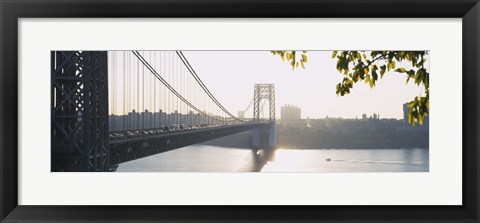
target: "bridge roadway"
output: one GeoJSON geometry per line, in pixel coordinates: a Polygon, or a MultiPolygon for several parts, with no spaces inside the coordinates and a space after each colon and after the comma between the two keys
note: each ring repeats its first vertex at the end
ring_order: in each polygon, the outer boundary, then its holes
{"type": "Polygon", "coordinates": [[[117,164],[153,155],[160,153],[210,140],[221,137],[259,128],[263,128],[267,129],[270,125],[269,122],[249,122],[243,124],[225,125],[210,127],[195,129],[190,129],[164,132],[153,134],[140,135],[133,137],[127,137],[116,139],[111,139],[109,143],[110,148],[110,163],[114,169],[117,164]]]}

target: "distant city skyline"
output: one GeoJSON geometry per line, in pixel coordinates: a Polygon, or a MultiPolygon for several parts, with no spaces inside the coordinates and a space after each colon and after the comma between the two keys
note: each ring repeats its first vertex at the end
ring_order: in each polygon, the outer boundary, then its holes
{"type": "MultiPolygon", "coordinates": [[[[331,58],[331,51],[308,51],[308,62],[305,69],[299,68],[292,70],[289,64],[268,51],[183,51],[183,53],[204,83],[215,97],[233,114],[243,111],[249,104],[253,96],[253,87],[255,83],[275,83],[276,95],[276,118],[280,119],[281,106],[288,104],[293,104],[301,108],[301,119],[333,117],[352,118],[359,117],[363,114],[380,114],[382,118],[390,118],[403,119],[403,104],[410,101],[416,96],[421,95],[424,87],[415,85],[412,81],[406,84],[406,75],[391,71],[386,73],[383,79],[378,80],[375,87],[371,90],[368,85],[361,82],[356,83],[350,94],[336,97],[335,88],[337,83],[341,82],[343,75],[336,70],[336,60],[331,58]]],[[[247,118],[252,117],[253,112],[251,108],[243,115],[247,118]]],[[[153,112],[154,108],[143,108],[148,110],[153,112]]],[[[124,86],[117,86],[117,91],[124,86]]],[[[402,64],[408,68],[410,64],[402,64]]],[[[122,109],[129,111],[133,109],[122,109]]]]}

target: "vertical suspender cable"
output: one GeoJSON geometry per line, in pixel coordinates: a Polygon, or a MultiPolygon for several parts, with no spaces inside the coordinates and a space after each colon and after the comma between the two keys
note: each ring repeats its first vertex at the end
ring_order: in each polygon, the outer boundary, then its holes
{"type": "Polygon", "coordinates": [[[117,101],[116,92],[116,74],[116,51],[113,51],[113,66],[112,70],[113,78],[113,86],[112,84],[113,92],[113,103],[112,101],[113,107],[113,122],[112,120],[113,127],[113,131],[116,131],[116,121],[115,116],[117,115],[116,108],[116,99],[117,101]]]}
{"type": "Polygon", "coordinates": [[[128,69],[127,80],[128,78],[127,91],[127,115],[128,113],[127,124],[128,130],[131,130],[131,118],[129,114],[130,114],[131,108],[131,92],[130,94],[131,86],[131,61],[130,54],[129,54],[124,51],[128,58],[127,61],[128,69]]]}
{"type": "Polygon", "coordinates": [[[126,56],[124,51],[122,51],[123,65],[123,81],[122,79],[123,85],[123,107],[122,111],[123,119],[123,123],[122,130],[125,131],[126,129],[126,117],[127,117],[125,112],[126,112],[126,76],[126,56]]]}
{"type": "MultiPolygon", "coordinates": [[[[156,83],[155,79],[153,83],[154,93],[154,98],[153,96],[154,104],[153,112],[154,116],[154,128],[157,128],[156,121],[157,123],[157,115],[156,117],[157,112],[156,101],[157,103],[156,98],[156,93],[157,95],[156,87],[156,83]]],[[[157,69],[156,63],[157,65],[156,55],[156,51],[154,51],[153,59],[154,63],[154,67],[157,69]]]]}
{"type": "Polygon", "coordinates": [[[137,66],[138,72],[136,76],[137,81],[137,100],[136,104],[137,110],[136,114],[137,118],[136,128],[137,130],[140,129],[140,63],[141,62],[137,61],[137,66]]]}
{"type": "Polygon", "coordinates": [[[143,113],[142,118],[143,116],[142,124],[142,128],[145,129],[145,118],[146,114],[145,113],[145,74],[144,69],[145,69],[143,65],[142,68],[142,115],[143,113]]]}

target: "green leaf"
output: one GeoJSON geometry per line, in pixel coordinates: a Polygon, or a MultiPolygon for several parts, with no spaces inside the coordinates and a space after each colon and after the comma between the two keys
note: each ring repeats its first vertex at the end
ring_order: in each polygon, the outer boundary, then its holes
{"type": "Polygon", "coordinates": [[[302,58],[304,62],[307,62],[307,56],[304,54],[302,54],[302,58]]]}
{"type": "Polygon", "coordinates": [[[384,75],[386,70],[386,66],[384,65],[383,65],[379,68],[381,69],[380,72],[382,79],[384,75]]]}
{"type": "Polygon", "coordinates": [[[407,70],[404,68],[398,68],[396,69],[395,70],[395,71],[401,73],[405,73],[407,70]]]}
{"type": "Polygon", "coordinates": [[[414,107],[416,103],[414,102],[416,101],[412,101],[406,105],[410,108],[414,107]]]}
{"type": "Polygon", "coordinates": [[[357,60],[361,60],[362,56],[361,56],[360,52],[356,52],[356,58],[357,60]]]}
{"type": "Polygon", "coordinates": [[[337,51],[333,51],[332,54],[332,58],[335,58],[336,54],[337,56],[337,51]]]}
{"type": "Polygon", "coordinates": [[[420,125],[423,125],[423,116],[420,114],[417,115],[417,120],[420,125]]]}
{"type": "Polygon", "coordinates": [[[375,81],[378,80],[378,76],[375,70],[372,71],[372,76],[375,81]]]}
{"type": "Polygon", "coordinates": [[[409,123],[412,123],[412,114],[410,108],[408,112],[408,117],[407,118],[409,123]]]}

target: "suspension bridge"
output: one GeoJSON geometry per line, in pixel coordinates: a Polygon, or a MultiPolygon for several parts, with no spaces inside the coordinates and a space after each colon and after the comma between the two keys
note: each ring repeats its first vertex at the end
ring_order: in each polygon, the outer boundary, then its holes
{"type": "Polygon", "coordinates": [[[275,109],[275,89],[273,84],[254,84],[250,102],[244,111],[239,112],[239,117],[234,115],[213,95],[192,66],[182,51],[51,51],[51,123],[51,168],[52,172],[67,171],[114,171],[118,164],[209,140],[246,131],[252,131],[252,149],[272,149],[276,144],[275,109]],[[254,110],[251,118],[243,117],[250,109],[254,110]],[[268,102],[268,113],[265,117],[264,107],[268,102]]]}

